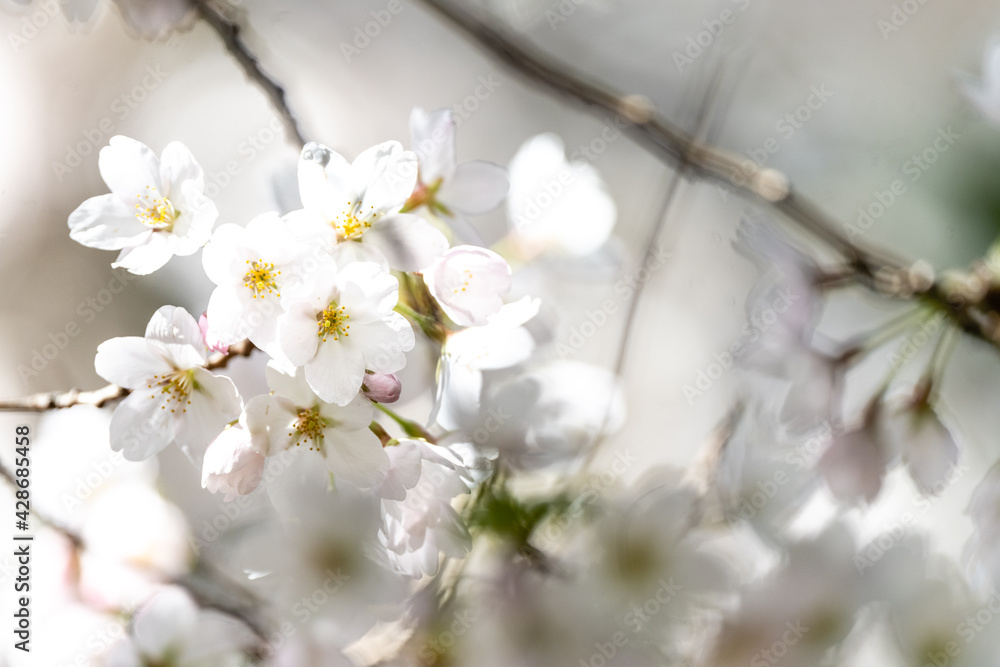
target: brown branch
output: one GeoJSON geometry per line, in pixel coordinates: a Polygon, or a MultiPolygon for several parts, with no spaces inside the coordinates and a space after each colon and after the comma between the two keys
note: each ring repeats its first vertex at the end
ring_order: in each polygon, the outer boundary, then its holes
{"type": "Polygon", "coordinates": [[[250,50],[241,37],[241,26],[210,5],[206,0],[197,0],[194,4],[199,15],[220,37],[226,49],[238,63],[248,78],[254,82],[261,88],[281,117],[290,135],[298,144],[300,148],[305,145],[306,140],[293,113],[288,105],[284,87],[262,70],[259,60],[250,50]]]}
{"type": "MultiPolygon", "coordinates": [[[[88,391],[71,390],[55,392],[44,392],[20,398],[10,399],[0,399],[0,411],[33,412],[40,412],[71,407],[77,405],[91,405],[95,407],[102,407],[108,403],[126,397],[131,390],[111,384],[96,390],[88,391]]],[[[245,357],[250,355],[255,348],[248,339],[229,347],[227,354],[218,353],[209,358],[204,367],[209,370],[225,367],[231,359],[238,356],[245,357]]]]}
{"type": "Polygon", "coordinates": [[[854,271],[853,279],[875,292],[894,298],[922,298],[943,309],[966,333],[1000,348],[1000,340],[979,304],[953,299],[939,281],[920,291],[892,291],[876,279],[889,273],[904,274],[909,268],[906,262],[887,253],[857,245],[841,231],[842,227],[804,196],[793,191],[786,176],[773,168],[763,168],[745,157],[698,141],[645,106],[635,102],[636,97],[615,92],[575,74],[548,59],[522,40],[513,37],[496,27],[497,21],[481,17],[450,0],[420,0],[424,5],[482,49],[529,82],[546,91],[563,97],[599,115],[615,114],[630,121],[623,132],[640,146],[671,166],[685,170],[687,175],[715,180],[768,204],[843,256],[854,271]]]}

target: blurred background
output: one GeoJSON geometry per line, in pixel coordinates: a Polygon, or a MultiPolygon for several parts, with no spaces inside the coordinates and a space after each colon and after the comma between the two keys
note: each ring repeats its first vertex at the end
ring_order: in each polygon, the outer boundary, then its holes
{"type": "MultiPolygon", "coordinates": [[[[1000,128],[979,117],[958,89],[962,75],[979,78],[985,45],[1000,30],[1000,4],[979,0],[960,3],[891,1],[496,0],[484,4],[504,26],[568,69],[625,93],[646,96],[661,113],[690,132],[703,120],[708,141],[787,173],[794,185],[839,221],[859,226],[859,209],[867,210],[896,180],[906,191],[862,230],[859,240],[938,267],[962,267],[983,254],[999,229],[1000,128]],[[932,164],[916,165],[943,132],[953,138],[932,164]],[[719,80],[719,92],[704,109],[711,80],[719,80]]],[[[148,319],[161,304],[181,305],[196,315],[204,310],[212,287],[196,256],[175,258],[163,270],[145,278],[111,270],[109,252],[85,248],[69,240],[67,217],[84,199],[107,192],[97,168],[97,152],[114,133],[137,138],[158,152],[173,139],[188,145],[205,170],[208,192],[220,209],[220,221],[244,224],[260,212],[294,206],[297,152],[264,94],[247,77],[204,23],[192,19],[180,30],[145,39],[123,20],[120,8],[99,0],[89,21],[71,21],[57,3],[4,1],[0,12],[0,376],[3,397],[70,388],[90,389],[104,384],[92,368],[96,345],[114,336],[141,335],[148,319]],[[53,359],[40,354],[48,342],[61,348],[53,359]]],[[[554,341],[572,346],[572,359],[613,366],[624,329],[624,301],[615,282],[636,274],[674,172],[618,131],[610,118],[598,117],[523,81],[415,2],[406,0],[376,36],[356,41],[387,1],[317,2],[240,0],[230,4],[263,68],[287,88],[288,102],[307,137],[352,157],[365,148],[391,138],[409,145],[408,119],[412,107],[450,108],[461,118],[458,131],[458,160],[483,159],[506,166],[525,140],[544,131],[563,138],[570,156],[590,161],[603,176],[619,210],[613,241],[589,264],[517,266],[514,295],[537,294],[554,341]],[[589,313],[608,299],[622,300],[619,313],[580,346],[569,342],[589,313]]],[[[732,248],[736,226],[746,212],[761,207],[714,183],[686,181],[675,198],[658,241],[669,261],[649,274],[630,339],[623,374],[629,417],[604,454],[627,450],[640,459],[626,477],[638,477],[654,465],[687,465],[738,395],[739,373],[726,372],[697,396],[685,393],[717,355],[741,340],[747,294],[760,271],[732,248]]],[[[943,403],[961,438],[966,474],[923,514],[920,523],[934,530],[937,549],[957,558],[971,526],[961,515],[972,489],[999,454],[1000,411],[992,409],[1000,384],[997,350],[963,339],[944,379],[943,403]]],[[[78,407],[61,415],[0,415],[2,433],[11,433],[15,424],[30,423],[35,434],[33,475],[36,503],[72,525],[77,508],[64,500],[108,458],[106,424],[110,412],[78,407]]],[[[188,462],[172,447],[151,463],[115,463],[91,488],[96,497],[110,478],[150,477],[171,504],[161,521],[185,521],[195,532],[218,509],[188,462]]],[[[76,655],[97,655],[93,628],[72,625],[71,602],[50,595],[45,580],[64,575],[66,564],[38,558],[35,639],[41,653],[9,664],[69,665],[76,655]]],[[[897,308],[858,291],[840,293],[827,305],[821,329],[836,340],[888,319],[897,308]]],[[[258,378],[260,360],[240,360],[230,368],[248,394],[266,389],[258,378]]],[[[490,244],[508,229],[503,209],[473,219],[473,224],[490,244]]],[[[399,410],[421,421],[430,409],[430,397],[412,389],[399,410]]],[[[111,535],[150,524],[150,514],[132,507],[111,535]]],[[[860,384],[876,380],[889,363],[881,357],[859,370],[860,384]]],[[[434,367],[418,350],[409,366],[414,377],[434,367]]],[[[857,518],[858,525],[877,525],[900,510],[857,518]]],[[[182,545],[156,545],[156,554],[182,545]]],[[[6,641],[0,653],[14,660],[6,641]]]]}

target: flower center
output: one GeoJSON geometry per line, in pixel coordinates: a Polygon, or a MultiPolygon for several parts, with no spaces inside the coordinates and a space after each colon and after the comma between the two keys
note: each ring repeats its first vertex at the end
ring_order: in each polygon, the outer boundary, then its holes
{"type": "Polygon", "coordinates": [[[466,291],[473,277],[472,271],[466,268],[462,270],[462,275],[453,282],[453,293],[456,294],[466,291]]]}
{"type": "Polygon", "coordinates": [[[328,425],[326,420],[320,415],[318,407],[304,408],[298,411],[296,420],[293,427],[295,431],[287,433],[291,437],[296,436],[295,445],[300,446],[303,440],[307,442],[310,450],[322,451],[323,437],[323,431],[328,425]]]}
{"type": "Polygon", "coordinates": [[[281,296],[277,282],[277,278],[281,273],[281,271],[274,271],[274,263],[267,263],[262,259],[252,261],[246,259],[246,263],[250,266],[243,280],[245,285],[253,292],[252,298],[263,297],[265,289],[268,294],[275,293],[277,297],[281,296]]]}
{"type": "Polygon", "coordinates": [[[170,413],[175,413],[177,407],[182,407],[182,413],[186,411],[186,406],[191,405],[190,392],[198,387],[194,379],[194,369],[187,370],[179,370],[163,375],[154,375],[151,382],[147,384],[147,388],[154,390],[150,395],[150,399],[156,399],[156,389],[159,389],[159,393],[166,396],[165,404],[160,406],[164,410],[170,407],[170,413]]]}
{"type": "Polygon", "coordinates": [[[180,214],[174,208],[170,200],[165,197],[160,196],[155,186],[146,186],[147,192],[135,195],[140,201],[135,205],[136,211],[135,215],[140,222],[157,230],[171,231],[174,223],[180,214]]]}
{"type": "Polygon", "coordinates": [[[318,330],[318,334],[324,343],[327,341],[328,336],[332,336],[335,341],[341,336],[349,336],[350,325],[345,323],[351,318],[345,311],[345,307],[338,306],[336,302],[331,302],[329,306],[324,310],[317,314],[318,330]]]}
{"type": "Polygon", "coordinates": [[[348,201],[346,210],[335,217],[331,223],[337,231],[339,241],[360,240],[364,232],[371,227],[376,217],[373,206],[369,206],[371,210],[367,215],[357,210],[360,203],[356,204],[348,201]]]}

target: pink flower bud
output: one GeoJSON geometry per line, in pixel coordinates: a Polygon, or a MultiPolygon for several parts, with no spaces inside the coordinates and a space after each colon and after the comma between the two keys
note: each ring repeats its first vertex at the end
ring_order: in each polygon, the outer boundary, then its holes
{"type": "Polygon", "coordinates": [[[380,403],[392,403],[398,400],[401,392],[401,384],[397,377],[393,374],[373,373],[366,373],[363,383],[362,389],[365,396],[371,400],[380,403]]]}

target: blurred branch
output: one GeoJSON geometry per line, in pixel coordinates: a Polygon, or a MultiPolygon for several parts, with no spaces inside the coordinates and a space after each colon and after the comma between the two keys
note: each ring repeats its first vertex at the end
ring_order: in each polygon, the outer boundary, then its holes
{"type": "Polygon", "coordinates": [[[207,0],[196,0],[195,7],[199,15],[220,37],[226,49],[238,63],[248,78],[257,84],[264,92],[272,105],[281,116],[288,132],[295,140],[300,148],[305,145],[306,141],[295,117],[288,105],[285,88],[261,69],[259,60],[250,50],[241,37],[242,27],[234,21],[228,18],[219,10],[211,6],[207,0]]]}
{"type": "MultiPolygon", "coordinates": [[[[20,398],[10,399],[0,399],[0,411],[33,412],[40,412],[71,407],[77,405],[91,405],[95,407],[102,407],[110,402],[127,396],[131,390],[111,384],[100,389],[82,392],[75,389],[58,392],[44,392],[20,398]]],[[[238,356],[245,357],[250,355],[255,348],[248,339],[229,347],[227,354],[218,353],[209,358],[204,367],[209,370],[225,367],[231,359],[238,356]]]]}
{"type": "Polygon", "coordinates": [[[905,275],[909,269],[908,263],[885,252],[856,244],[842,231],[842,227],[812,202],[793,191],[786,176],[773,168],[762,168],[754,162],[737,154],[700,142],[656,113],[642,97],[618,93],[570,72],[564,67],[550,60],[523,41],[503,32],[495,19],[480,16],[451,0],[419,0],[429,9],[511,70],[547,91],[564,97],[594,112],[620,115],[631,123],[623,131],[638,144],[668,164],[696,177],[711,179],[758,199],[771,206],[843,256],[853,271],[851,279],[884,296],[907,299],[924,298],[945,311],[967,333],[1000,348],[1000,337],[981,305],[952,297],[938,281],[918,290],[892,289],[893,282],[885,277],[905,275]]]}
{"type": "MultiPolygon", "coordinates": [[[[256,610],[259,607],[250,593],[215,570],[211,569],[200,559],[195,570],[185,576],[174,578],[166,578],[170,583],[186,589],[202,607],[212,608],[238,619],[244,623],[265,643],[268,637],[266,623],[258,617],[256,610]]],[[[74,551],[78,552],[86,550],[86,543],[81,535],[37,509],[35,504],[30,511],[40,524],[58,533],[70,542],[74,551]]],[[[19,488],[11,471],[0,460],[0,476],[15,489],[19,488]]]]}

